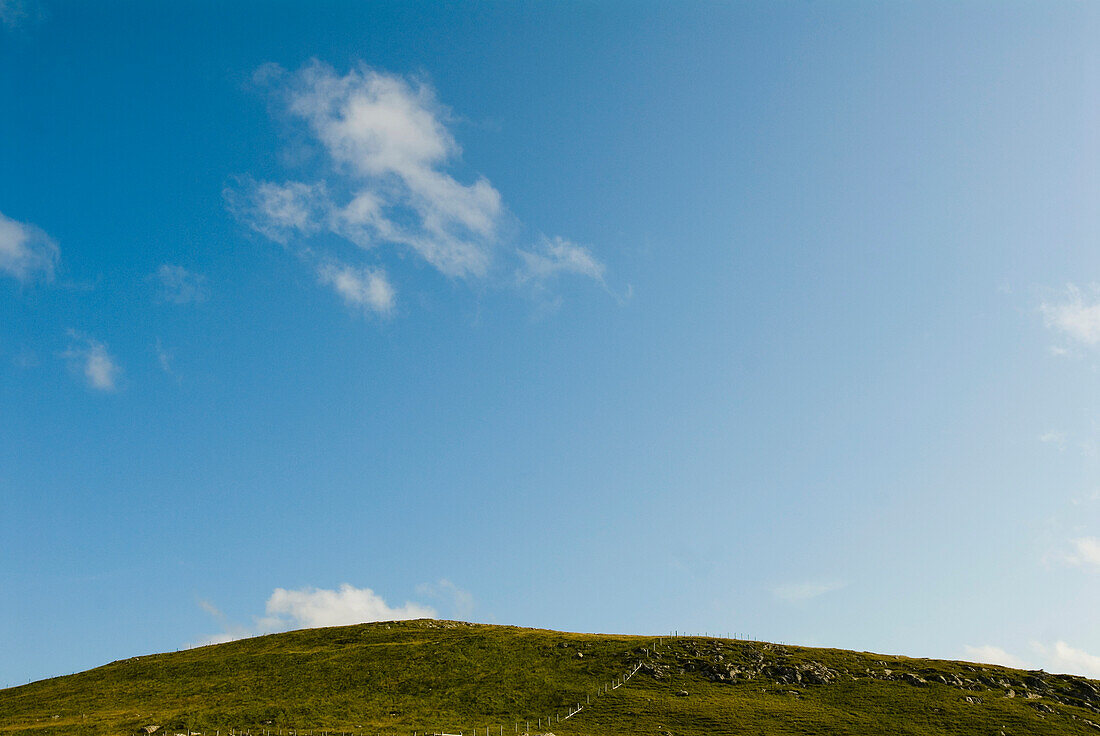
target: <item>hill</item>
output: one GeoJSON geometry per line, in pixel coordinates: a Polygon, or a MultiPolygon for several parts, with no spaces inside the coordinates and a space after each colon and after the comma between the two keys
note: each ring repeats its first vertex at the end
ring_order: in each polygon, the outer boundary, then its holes
{"type": "Polygon", "coordinates": [[[132,658],[77,674],[0,690],[0,734],[126,736],[156,725],[156,736],[180,734],[275,736],[362,736],[443,733],[483,734],[552,733],[562,736],[753,734],[1095,734],[1100,732],[1100,684],[1079,677],[964,663],[701,637],[667,638],[585,634],[429,620],[420,620],[294,631],[171,653],[132,658]]]}

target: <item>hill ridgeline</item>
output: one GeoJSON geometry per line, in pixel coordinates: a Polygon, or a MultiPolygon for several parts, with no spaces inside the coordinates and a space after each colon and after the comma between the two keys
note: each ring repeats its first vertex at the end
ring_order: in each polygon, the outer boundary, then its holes
{"type": "Polygon", "coordinates": [[[170,653],[121,660],[89,671],[0,690],[0,735],[71,736],[380,736],[551,734],[558,736],[700,736],[718,734],[891,734],[947,734],[988,735],[1100,734],[1100,683],[1079,677],[960,662],[912,658],[706,637],[654,637],[584,634],[434,620],[419,620],[293,631],[170,653]]]}

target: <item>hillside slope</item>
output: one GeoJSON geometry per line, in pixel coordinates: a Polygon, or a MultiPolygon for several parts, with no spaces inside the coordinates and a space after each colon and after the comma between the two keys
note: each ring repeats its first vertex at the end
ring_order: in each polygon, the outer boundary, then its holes
{"type": "Polygon", "coordinates": [[[652,637],[577,634],[510,627],[423,620],[295,631],[178,652],[122,660],[82,673],[0,690],[0,734],[74,734],[127,736],[147,725],[161,726],[156,734],[248,732],[255,736],[342,734],[511,733],[521,732],[611,736],[638,734],[689,736],[708,734],[1100,734],[1100,685],[1083,678],[962,663],[699,637],[658,640],[652,637]],[[559,720],[579,703],[585,707],[567,720],[559,720]]]}

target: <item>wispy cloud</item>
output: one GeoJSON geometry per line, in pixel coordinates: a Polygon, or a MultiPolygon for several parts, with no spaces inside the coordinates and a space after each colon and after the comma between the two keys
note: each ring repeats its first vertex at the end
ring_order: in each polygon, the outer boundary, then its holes
{"type": "Polygon", "coordinates": [[[157,270],[155,276],[159,284],[160,297],[164,300],[176,304],[186,304],[202,302],[208,298],[208,294],[205,276],[191,271],[181,266],[169,264],[163,264],[157,270]]]}
{"type": "Polygon", "coordinates": [[[605,267],[588,249],[560,237],[544,238],[531,250],[518,250],[523,264],[517,274],[521,282],[532,280],[546,280],[561,274],[573,274],[587,277],[603,283],[605,267]]]}
{"type": "Polygon", "coordinates": [[[1071,646],[1064,641],[1057,641],[1052,647],[1036,645],[1036,649],[1044,655],[1046,664],[1044,668],[1050,671],[1084,675],[1091,678],[1100,678],[1100,656],[1089,653],[1071,646]]]}
{"type": "Polygon", "coordinates": [[[435,618],[437,614],[433,608],[413,602],[407,602],[401,606],[389,606],[380,595],[368,588],[358,588],[346,583],[335,590],[308,587],[292,590],[276,588],[266,602],[265,615],[255,617],[252,627],[233,624],[218,608],[208,601],[200,601],[198,605],[217,619],[223,632],[203,637],[192,645],[202,645],[222,642],[264,634],[297,629],[347,625],[380,621],[390,621],[423,618],[435,618]]]}
{"type": "Polygon", "coordinates": [[[964,646],[965,659],[976,663],[1001,665],[1021,669],[1033,669],[1040,667],[1049,672],[1071,674],[1100,679],[1100,657],[1072,646],[1063,640],[1059,640],[1050,645],[1039,642],[1031,642],[1032,656],[1027,659],[1013,654],[998,646],[988,644],[980,646],[964,646]]]}
{"type": "Polygon", "coordinates": [[[157,337],[154,344],[154,349],[157,359],[158,364],[164,373],[179,380],[179,376],[175,372],[173,364],[174,358],[174,352],[163,345],[161,338],[157,337]]]}
{"type": "Polygon", "coordinates": [[[59,249],[56,243],[43,231],[31,224],[18,222],[0,213],[0,273],[6,274],[26,283],[38,279],[51,280],[59,257],[59,249]]]}
{"type": "Polygon", "coordinates": [[[1064,557],[1066,563],[1077,566],[1100,568],[1100,538],[1094,537],[1084,537],[1070,540],[1072,551],[1064,557]]]}
{"type": "Polygon", "coordinates": [[[25,370],[36,368],[39,364],[39,359],[37,354],[32,350],[28,348],[24,348],[15,355],[12,360],[13,364],[18,368],[25,370]]]}
{"type": "Polygon", "coordinates": [[[847,583],[838,580],[826,579],[797,582],[779,585],[773,588],[772,592],[775,597],[781,600],[792,603],[805,601],[845,588],[847,583]]]}
{"type": "Polygon", "coordinates": [[[223,191],[229,211],[246,225],[271,240],[285,245],[296,237],[310,236],[318,232],[328,217],[328,210],[331,205],[323,184],[306,184],[299,182],[278,183],[254,180],[249,177],[240,177],[234,184],[223,191]]]}
{"type": "Polygon", "coordinates": [[[435,583],[425,583],[417,586],[417,594],[435,600],[441,601],[448,605],[452,616],[459,619],[468,620],[474,611],[474,598],[471,593],[459,587],[449,580],[444,578],[435,583]]]}
{"type": "Polygon", "coordinates": [[[1066,433],[1058,430],[1048,430],[1039,436],[1039,441],[1044,444],[1052,445],[1060,449],[1065,449],[1067,438],[1066,433]]]}
{"type": "Polygon", "coordinates": [[[1100,501],[1100,489],[1096,489],[1091,491],[1080,494],[1072,499],[1072,504],[1077,505],[1085,504],[1100,501]]]}
{"type": "Polygon", "coordinates": [[[0,0],[0,24],[9,28],[13,28],[28,17],[26,6],[24,0],[0,0]]]}
{"type": "Polygon", "coordinates": [[[461,180],[451,173],[463,154],[450,128],[455,118],[424,79],[386,73],[361,65],[342,75],[328,65],[316,61],[293,73],[273,64],[265,65],[254,75],[258,83],[270,88],[284,110],[303,126],[325,155],[325,164],[314,181],[258,181],[243,176],[224,191],[228,207],[245,225],[272,240],[289,246],[348,300],[376,312],[388,311],[385,296],[394,292],[377,263],[385,257],[383,246],[415,255],[449,278],[482,279],[492,274],[502,258],[518,262],[521,281],[545,280],[553,276],[571,274],[603,280],[604,267],[589,250],[561,238],[543,238],[534,248],[522,249],[507,245],[504,233],[514,229],[500,193],[485,176],[474,175],[461,180]],[[354,267],[369,288],[364,291],[345,276],[352,272],[330,266],[332,237],[357,246],[375,260],[375,264],[354,267]]]}
{"type": "Polygon", "coordinates": [[[1087,295],[1077,285],[1069,284],[1059,298],[1042,302],[1039,309],[1047,326],[1073,341],[1088,346],[1094,346],[1100,343],[1100,296],[1096,287],[1092,287],[1087,295]]]}
{"type": "Polygon", "coordinates": [[[999,647],[987,644],[979,646],[964,645],[965,660],[981,664],[995,664],[1015,668],[1025,669],[1029,666],[1025,661],[999,647]]]}
{"type": "Polygon", "coordinates": [[[329,261],[318,268],[318,277],[321,283],[332,286],[335,290],[348,305],[383,315],[388,314],[393,310],[395,303],[395,291],[384,271],[378,269],[358,268],[329,261]]]}
{"type": "Polygon", "coordinates": [[[121,368],[104,343],[74,331],[70,331],[71,342],[69,347],[62,355],[70,361],[70,365],[83,376],[88,386],[98,391],[111,392],[117,390],[117,382],[121,374],[121,368]]]}

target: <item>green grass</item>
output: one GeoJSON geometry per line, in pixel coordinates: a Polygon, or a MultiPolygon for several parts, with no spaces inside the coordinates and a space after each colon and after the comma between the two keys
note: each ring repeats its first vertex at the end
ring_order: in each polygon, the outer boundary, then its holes
{"type": "Polygon", "coordinates": [[[250,731],[253,736],[298,730],[318,735],[323,731],[367,736],[432,731],[510,733],[530,720],[531,730],[567,736],[758,734],[1099,734],[1100,684],[1079,678],[960,663],[707,638],[678,638],[654,653],[652,637],[593,635],[438,621],[411,621],[296,631],[183,651],[124,660],[88,671],[0,691],[0,734],[125,736],[150,723],[162,726],[161,733],[250,731]],[[563,714],[572,703],[583,703],[605,682],[625,674],[641,661],[645,667],[621,687],[595,699],[572,719],[536,729],[537,718],[563,714]]]}

